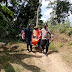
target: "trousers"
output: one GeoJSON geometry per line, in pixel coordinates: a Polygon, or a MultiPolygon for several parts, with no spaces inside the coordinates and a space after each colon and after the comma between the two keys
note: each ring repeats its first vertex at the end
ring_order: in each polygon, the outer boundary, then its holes
{"type": "Polygon", "coordinates": [[[32,41],[28,39],[26,39],[27,46],[27,50],[29,50],[29,46],[30,44],[30,48],[32,52],[32,41]]]}
{"type": "Polygon", "coordinates": [[[46,46],[46,54],[48,52],[49,40],[50,39],[45,40],[47,39],[42,39],[41,44],[42,49],[44,52],[44,46],[46,46]]]}

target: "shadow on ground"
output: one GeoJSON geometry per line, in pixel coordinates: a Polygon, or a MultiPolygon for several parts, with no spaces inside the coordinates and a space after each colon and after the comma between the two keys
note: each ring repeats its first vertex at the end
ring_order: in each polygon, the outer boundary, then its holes
{"type": "Polygon", "coordinates": [[[42,53],[42,48],[38,47],[34,47],[34,48],[36,51],[37,52],[42,53]]]}
{"type": "Polygon", "coordinates": [[[54,53],[58,53],[60,52],[56,50],[56,51],[51,50],[51,51],[48,52],[48,55],[54,53]]]}
{"type": "MultiPolygon", "coordinates": [[[[42,53],[42,47],[41,49],[41,47],[37,48],[39,47],[32,47],[37,51],[33,52],[35,53],[37,52],[42,53]]],[[[59,53],[59,51],[57,50],[50,50],[48,53],[48,55],[54,53],[59,53]]],[[[45,52],[42,54],[46,54],[46,52],[45,52]]],[[[44,50],[46,50],[45,48],[44,50]]]]}
{"type": "Polygon", "coordinates": [[[0,47],[0,72],[2,68],[3,70],[4,68],[5,72],[15,72],[14,67],[10,64],[12,63],[20,65],[26,69],[33,72],[40,72],[40,68],[36,66],[32,65],[29,65],[21,61],[24,60],[26,58],[33,58],[31,57],[41,58],[41,56],[30,55],[26,54],[19,54],[15,52],[19,52],[18,47],[19,46],[13,46],[12,48],[2,47],[0,47]],[[1,50],[2,48],[2,52],[1,50]],[[13,53],[12,54],[12,52],[13,52],[13,53]]]}

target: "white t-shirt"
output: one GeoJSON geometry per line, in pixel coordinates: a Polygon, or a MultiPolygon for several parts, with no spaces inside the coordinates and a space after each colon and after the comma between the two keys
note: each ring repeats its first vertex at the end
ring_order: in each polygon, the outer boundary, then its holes
{"type": "Polygon", "coordinates": [[[42,39],[48,39],[48,33],[50,32],[48,28],[45,29],[44,27],[42,30],[41,28],[42,35],[42,39]]]}

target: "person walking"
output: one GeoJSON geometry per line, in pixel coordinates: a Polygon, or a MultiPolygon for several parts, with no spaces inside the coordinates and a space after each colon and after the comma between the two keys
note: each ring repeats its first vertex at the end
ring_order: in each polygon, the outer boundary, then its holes
{"type": "Polygon", "coordinates": [[[51,33],[49,29],[48,29],[46,24],[44,24],[42,30],[41,28],[42,36],[41,46],[42,48],[42,53],[44,53],[44,46],[46,46],[46,57],[48,54],[48,49],[49,43],[48,32],[51,36],[51,33]]]}
{"type": "Polygon", "coordinates": [[[22,41],[25,42],[25,36],[24,32],[25,28],[23,26],[23,30],[22,28],[21,33],[22,41]]]}
{"type": "Polygon", "coordinates": [[[27,51],[29,52],[32,52],[32,43],[31,38],[32,40],[32,34],[31,25],[29,24],[28,23],[27,28],[25,28],[24,32],[27,45],[27,51]],[[30,51],[29,50],[29,44],[30,46],[30,51]]]}

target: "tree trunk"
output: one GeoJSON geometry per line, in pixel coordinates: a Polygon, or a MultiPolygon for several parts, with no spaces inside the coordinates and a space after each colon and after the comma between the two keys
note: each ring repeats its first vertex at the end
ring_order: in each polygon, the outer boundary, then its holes
{"type": "Polygon", "coordinates": [[[6,6],[7,8],[8,4],[7,0],[6,1],[6,6]]]}
{"type": "Polygon", "coordinates": [[[38,27],[38,23],[39,17],[39,12],[42,1],[43,0],[41,0],[37,10],[37,18],[36,23],[36,27],[38,27]]]}

